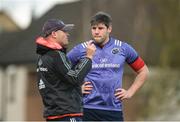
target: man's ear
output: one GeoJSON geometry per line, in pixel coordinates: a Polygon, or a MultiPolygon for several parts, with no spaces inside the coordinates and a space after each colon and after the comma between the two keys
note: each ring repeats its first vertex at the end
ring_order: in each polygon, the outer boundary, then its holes
{"type": "Polygon", "coordinates": [[[52,37],[56,37],[56,32],[54,31],[52,31],[51,34],[52,37]]]}
{"type": "Polygon", "coordinates": [[[108,28],[108,32],[111,33],[112,31],[112,26],[109,26],[108,28]]]}

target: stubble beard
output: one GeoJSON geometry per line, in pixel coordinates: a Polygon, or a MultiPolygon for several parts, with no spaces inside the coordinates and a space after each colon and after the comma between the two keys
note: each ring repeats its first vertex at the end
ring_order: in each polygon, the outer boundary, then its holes
{"type": "Polygon", "coordinates": [[[104,46],[106,39],[106,38],[95,39],[94,37],[94,39],[96,44],[100,46],[104,46]]]}
{"type": "Polygon", "coordinates": [[[100,45],[104,43],[105,40],[102,38],[97,38],[99,39],[95,38],[94,39],[96,44],[100,45]]]}

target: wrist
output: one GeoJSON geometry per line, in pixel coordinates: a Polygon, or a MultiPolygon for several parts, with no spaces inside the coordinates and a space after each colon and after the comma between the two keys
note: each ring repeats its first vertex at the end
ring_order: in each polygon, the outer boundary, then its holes
{"type": "Polygon", "coordinates": [[[94,58],[92,57],[94,56],[87,55],[86,57],[90,59],[94,58]]]}
{"type": "Polygon", "coordinates": [[[130,89],[127,91],[128,93],[129,98],[131,98],[134,94],[133,90],[132,92],[131,89],[130,89]]]}

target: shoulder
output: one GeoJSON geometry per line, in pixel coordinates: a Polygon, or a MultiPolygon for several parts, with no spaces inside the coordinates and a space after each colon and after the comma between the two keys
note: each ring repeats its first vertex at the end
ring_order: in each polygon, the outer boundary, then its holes
{"type": "Polygon", "coordinates": [[[63,57],[61,56],[65,57],[66,55],[63,51],[59,50],[51,50],[53,51],[49,51],[46,55],[45,57],[49,59],[58,59],[63,57]]]}
{"type": "Polygon", "coordinates": [[[88,41],[84,42],[78,44],[74,46],[71,50],[81,50],[86,48],[87,47],[87,43],[88,41]]]}
{"type": "Polygon", "coordinates": [[[44,64],[45,63],[50,63],[54,62],[54,58],[52,57],[56,57],[54,56],[58,54],[54,51],[48,51],[47,53],[40,57],[44,64]]]}
{"type": "Polygon", "coordinates": [[[125,48],[132,47],[131,44],[130,45],[127,41],[123,40],[120,40],[116,38],[111,37],[111,43],[116,46],[118,47],[125,48]]]}
{"type": "Polygon", "coordinates": [[[135,52],[135,49],[130,45],[132,44],[130,44],[126,41],[125,40],[121,40],[113,38],[112,39],[112,43],[115,43],[113,45],[115,46],[113,47],[120,49],[122,53],[127,54],[129,52],[135,52]]]}
{"type": "Polygon", "coordinates": [[[123,46],[125,42],[116,38],[111,37],[111,44],[112,44],[116,47],[122,47],[123,46]]]}
{"type": "Polygon", "coordinates": [[[86,41],[79,44],[80,47],[82,48],[86,48],[88,43],[90,40],[88,41],[86,41]]]}
{"type": "Polygon", "coordinates": [[[129,42],[123,41],[122,42],[121,47],[123,47],[121,48],[125,50],[134,49],[131,45],[132,44],[127,43],[129,42]]]}
{"type": "Polygon", "coordinates": [[[68,53],[71,52],[84,52],[85,51],[87,47],[88,41],[84,42],[78,44],[71,49],[68,53]]]}
{"type": "Polygon", "coordinates": [[[58,53],[61,51],[55,50],[50,50],[52,51],[48,51],[46,55],[52,57],[58,55],[58,53]]]}

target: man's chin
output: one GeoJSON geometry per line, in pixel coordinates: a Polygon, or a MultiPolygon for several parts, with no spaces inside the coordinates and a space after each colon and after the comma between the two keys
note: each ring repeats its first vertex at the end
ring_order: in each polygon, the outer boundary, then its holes
{"type": "Polygon", "coordinates": [[[99,39],[94,39],[96,43],[101,43],[102,41],[102,39],[97,38],[99,39]]]}
{"type": "Polygon", "coordinates": [[[60,45],[64,48],[67,48],[68,46],[68,44],[67,44],[60,45]]]}
{"type": "Polygon", "coordinates": [[[94,40],[101,40],[101,38],[95,37],[94,40]]]}

